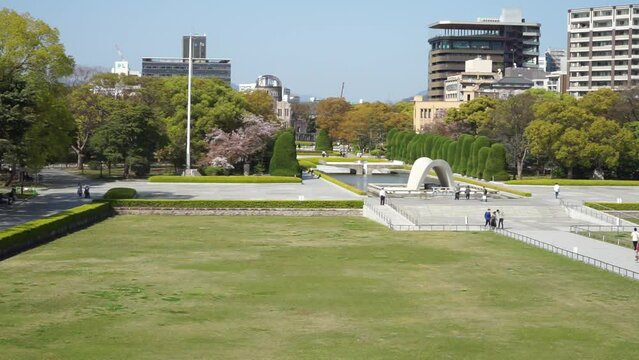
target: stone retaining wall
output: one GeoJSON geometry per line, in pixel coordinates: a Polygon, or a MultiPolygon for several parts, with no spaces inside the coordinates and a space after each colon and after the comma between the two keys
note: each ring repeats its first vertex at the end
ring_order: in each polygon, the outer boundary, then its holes
{"type": "Polygon", "coordinates": [[[121,215],[203,215],[226,216],[306,216],[310,217],[317,216],[363,216],[363,209],[296,209],[284,208],[262,209],[243,208],[231,209],[201,209],[179,208],[114,208],[116,214],[121,215]]]}

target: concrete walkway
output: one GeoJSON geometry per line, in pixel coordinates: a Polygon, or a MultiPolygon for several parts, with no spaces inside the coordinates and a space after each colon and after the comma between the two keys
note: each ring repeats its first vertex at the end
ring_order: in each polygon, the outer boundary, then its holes
{"type": "MultiPolygon", "coordinates": [[[[401,207],[402,212],[412,214],[411,219],[416,219],[417,225],[463,225],[467,218],[470,225],[480,225],[484,224],[483,213],[489,208],[493,211],[499,208],[505,215],[504,220],[505,230],[528,237],[547,244],[629,270],[639,273],[639,263],[634,262],[634,252],[630,249],[568,232],[570,226],[580,224],[602,224],[597,219],[582,215],[578,218],[570,217],[577,215],[566,210],[554,196],[551,188],[546,189],[526,189],[533,192],[533,198],[511,199],[489,199],[488,203],[475,200],[454,200],[449,197],[422,199],[391,199],[395,204],[401,207]]],[[[614,202],[617,197],[622,196],[629,202],[639,201],[639,192],[631,187],[599,187],[595,188],[575,187],[565,187],[560,197],[574,201],[607,201],[614,202]]]]}
{"type": "Polygon", "coordinates": [[[0,229],[9,227],[32,220],[51,215],[82,204],[91,202],[91,199],[82,199],[77,196],[76,191],[78,183],[90,185],[92,198],[100,198],[112,187],[129,187],[137,190],[139,198],[212,200],[337,200],[364,199],[362,197],[322,179],[305,177],[302,184],[191,184],[151,183],[141,180],[106,182],[88,179],[82,176],[68,173],[61,169],[49,168],[42,171],[44,189],[38,190],[39,196],[26,201],[19,201],[10,206],[0,204],[0,229]]]}

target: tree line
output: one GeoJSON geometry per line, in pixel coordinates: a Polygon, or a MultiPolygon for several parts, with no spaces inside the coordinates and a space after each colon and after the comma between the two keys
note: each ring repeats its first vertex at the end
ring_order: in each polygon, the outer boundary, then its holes
{"type": "Polygon", "coordinates": [[[608,178],[636,179],[639,175],[639,161],[637,157],[639,149],[639,89],[632,89],[616,92],[609,89],[601,89],[590,93],[579,100],[569,95],[533,89],[505,100],[482,97],[463,104],[457,109],[451,109],[447,114],[444,123],[429,125],[422,131],[458,138],[463,134],[486,136],[492,141],[505,144],[508,164],[519,179],[526,169],[529,173],[543,173],[550,168],[555,177],[608,178]]]}
{"type": "Polygon", "coordinates": [[[474,136],[467,134],[463,134],[456,140],[450,137],[433,134],[417,134],[413,131],[399,131],[394,129],[389,132],[386,142],[386,156],[390,159],[403,161],[407,163],[412,163],[419,158],[426,157],[433,159],[441,159],[447,161],[454,172],[473,177],[494,180],[507,180],[509,176],[506,163],[506,152],[503,144],[497,143],[492,144],[487,136],[474,136]]]}
{"type": "MultiPolygon", "coordinates": [[[[401,102],[391,105],[379,102],[357,104],[353,105],[341,98],[328,98],[319,102],[316,108],[317,124],[318,128],[326,131],[331,139],[350,144],[359,149],[374,149],[382,147],[387,134],[391,129],[406,130],[412,129],[413,104],[409,102],[401,102]]],[[[322,139],[323,143],[327,140],[322,139]]]]}
{"type": "MultiPolygon", "coordinates": [[[[0,39],[0,162],[14,170],[25,166],[35,171],[50,162],[66,160],[71,150],[76,159],[78,168],[83,168],[86,162],[106,164],[109,168],[114,164],[123,164],[125,178],[132,172],[142,176],[148,173],[151,162],[158,161],[172,164],[177,169],[185,166],[187,85],[186,77],[154,78],[98,74],[83,84],[66,87],[60,80],[74,71],[74,60],[66,54],[57,30],[27,14],[20,14],[4,8],[0,13],[0,39]]],[[[211,78],[193,78],[192,85],[191,165],[216,168],[221,171],[238,170],[246,163],[260,172],[267,171],[274,147],[275,137],[283,131],[274,113],[274,100],[265,92],[238,93],[220,80],[211,78]]]]}

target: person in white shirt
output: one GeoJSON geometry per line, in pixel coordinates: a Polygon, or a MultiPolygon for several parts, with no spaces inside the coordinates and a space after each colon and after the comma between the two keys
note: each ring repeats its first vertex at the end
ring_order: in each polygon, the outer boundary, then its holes
{"type": "Polygon", "coordinates": [[[631,237],[633,245],[633,249],[635,250],[637,249],[637,245],[639,241],[639,232],[636,227],[631,233],[631,237]]]}
{"type": "Polygon", "coordinates": [[[557,183],[555,184],[553,190],[554,188],[555,197],[557,200],[560,190],[560,185],[557,183]]]}
{"type": "Polygon", "coordinates": [[[385,205],[386,192],[383,187],[382,187],[379,193],[380,201],[380,205],[385,205]]]}

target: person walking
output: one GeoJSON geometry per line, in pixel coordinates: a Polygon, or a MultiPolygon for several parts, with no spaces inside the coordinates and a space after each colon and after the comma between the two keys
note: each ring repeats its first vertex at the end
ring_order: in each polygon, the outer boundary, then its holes
{"type": "Polygon", "coordinates": [[[78,183],[77,192],[78,197],[80,197],[81,198],[83,194],[83,187],[81,183],[78,183]]]}
{"type": "Polygon", "coordinates": [[[382,187],[379,193],[380,201],[380,205],[385,205],[386,192],[383,187],[382,187]]]}
{"type": "Polygon", "coordinates": [[[560,185],[557,183],[556,182],[553,188],[556,200],[558,198],[560,190],[560,185]]]}
{"type": "Polygon", "coordinates": [[[504,222],[504,217],[503,212],[498,209],[496,210],[498,225],[497,223],[497,228],[499,228],[504,229],[503,220],[504,222]]]}
{"type": "Polygon", "coordinates": [[[490,226],[491,216],[491,211],[492,210],[488,209],[487,210],[484,214],[485,225],[483,226],[487,227],[490,226]]]}
{"type": "Polygon", "coordinates": [[[461,193],[460,185],[457,183],[455,186],[454,194],[454,198],[455,200],[459,200],[460,198],[460,191],[461,193]]]}
{"type": "Polygon", "coordinates": [[[633,250],[635,250],[637,249],[637,245],[639,241],[639,232],[636,227],[635,227],[633,231],[631,233],[631,237],[633,245],[633,250]]]}
{"type": "Polygon", "coordinates": [[[465,189],[465,199],[468,200],[470,199],[470,186],[467,185],[465,189]]]}
{"type": "Polygon", "coordinates": [[[487,202],[487,196],[488,192],[486,188],[484,186],[483,189],[483,193],[482,200],[483,202],[487,202]]]}
{"type": "Polygon", "coordinates": [[[90,198],[90,186],[88,185],[87,184],[84,188],[84,198],[90,198]]]}

